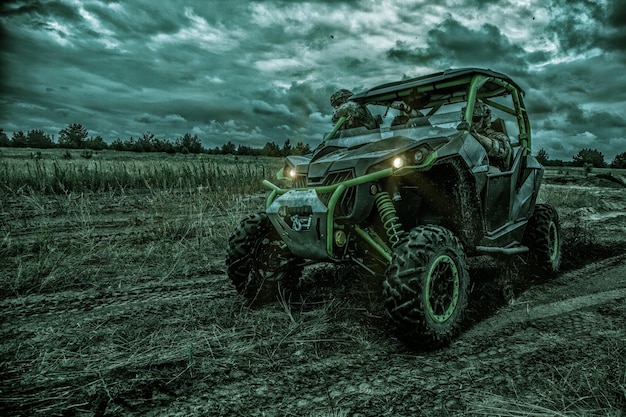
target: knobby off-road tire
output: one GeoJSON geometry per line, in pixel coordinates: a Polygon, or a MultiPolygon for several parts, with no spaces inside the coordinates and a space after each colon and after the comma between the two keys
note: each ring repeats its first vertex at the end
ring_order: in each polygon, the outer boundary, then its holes
{"type": "Polygon", "coordinates": [[[551,205],[545,204],[536,204],[533,214],[528,223],[522,243],[530,249],[526,257],[526,261],[528,272],[541,278],[547,278],[554,275],[559,270],[561,259],[562,248],[560,224],[557,211],[551,205]]]}
{"type": "Polygon", "coordinates": [[[298,259],[292,254],[278,235],[265,213],[259,213],[245,217],[229,239],[226,259],[227,273],[239,294],[243,295],[250,306],[259,305],[271,301],[276,301],[279,291],[289,292],[296,284],[302,272],[302,266],[298,265],[298,259]]]}
{"type": "Polygon", "coordinates": [[[383,289],[386,313],[391,322],[397,328],[399,337],[406,343],[411,346],[436,348],[447,344],[458,334],[460,326],[468,301],[469,275],[463,247],[457,237],[449,230],[440,226],[420,226],[411,230],[394,251],[391,263],[387,271],[383,289]]]}

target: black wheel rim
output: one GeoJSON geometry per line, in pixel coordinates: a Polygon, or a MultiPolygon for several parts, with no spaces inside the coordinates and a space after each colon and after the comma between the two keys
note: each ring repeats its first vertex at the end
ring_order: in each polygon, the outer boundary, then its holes
{"type": "Polygon", "coordinates": [[[455,263],[451,257],[445,254],[437,257],[429,268],[425,290],[426,294],[426,309],[428,314],[433,321],[440,323],[447,321],[453,314],[458,303],[459,297],[460,278],[458,269],[455,263]]]}

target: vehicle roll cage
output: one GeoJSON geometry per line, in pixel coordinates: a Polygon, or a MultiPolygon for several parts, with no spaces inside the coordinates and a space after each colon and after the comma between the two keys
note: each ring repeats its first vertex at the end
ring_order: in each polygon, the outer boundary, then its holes
{"type": "Polygon", "coordinates": [[[523,99],[524,93],[523,89],[504,74],[489,70],[484,70],[472,68],[449,70],[428,76],[382,85],[352,96],[349,100],[364,104],[388,106],[395,101],[403,100],[408,103],[421,101],[424,108],[431,108],[428,117],[438,111],[443,105],[456,103],[467,102],[464,118],[466,122],[470,123],[475,101],[479,99],[488,105],[515,117],[519,127],[518,141],[511,143],[513,147],[522,146],[524,154],[529,154],[531,147],[531,134],[530,123],[523,99]],[[508,95],[512,97],[513,107],[506,106],[491,99],[508,95]]]}

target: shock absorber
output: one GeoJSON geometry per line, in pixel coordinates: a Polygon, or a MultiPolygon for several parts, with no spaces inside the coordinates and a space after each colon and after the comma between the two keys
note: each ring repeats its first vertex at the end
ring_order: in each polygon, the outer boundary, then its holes
{"type": "Polygon", "coordinates": [[[375,197],[375,201],[380,218],[386,233],[387,237],[392,248],[396,247],[400,241],[401,236],[404,232],[394,205],[388,192],[379,192],[375,197]]]}

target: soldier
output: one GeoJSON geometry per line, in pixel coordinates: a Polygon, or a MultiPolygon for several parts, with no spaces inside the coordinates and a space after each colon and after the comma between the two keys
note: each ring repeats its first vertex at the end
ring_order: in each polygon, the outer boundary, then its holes
{"type": "Polygon", "coordinates": [[[330,102],[335,111],[332,117],[333,125],[342,117],[346,118],[340,129],[346,129],[364,126],[371,130],[379,126],[378,125],[377,121],[367,108],[355,102],[349,101],[347,100],[354,94],[350,91],[345,89],[341,89],[331,95],[330,102]]]}
{"type": "Polygon", "coordinates": [[[488,106],[484,104],[481,100],[477,100],[474,106],[470,133],[486,150],[492,165],[502,169],[508,169],[508,160],[512,150],[509,138],[506,134],[494,130],[491,125],[491,112],[488,106]]]}
{"type": "Polygon", "coordinates": [[[395,126],[405,124],[412,118],[424,116],[422,112],[418,110],[414,109],[403,101],[396,101],[391,104],[391,108],[393,108],[401,111],[402,113],[394,117],[392,121],[391,126],[395,126]]]}

